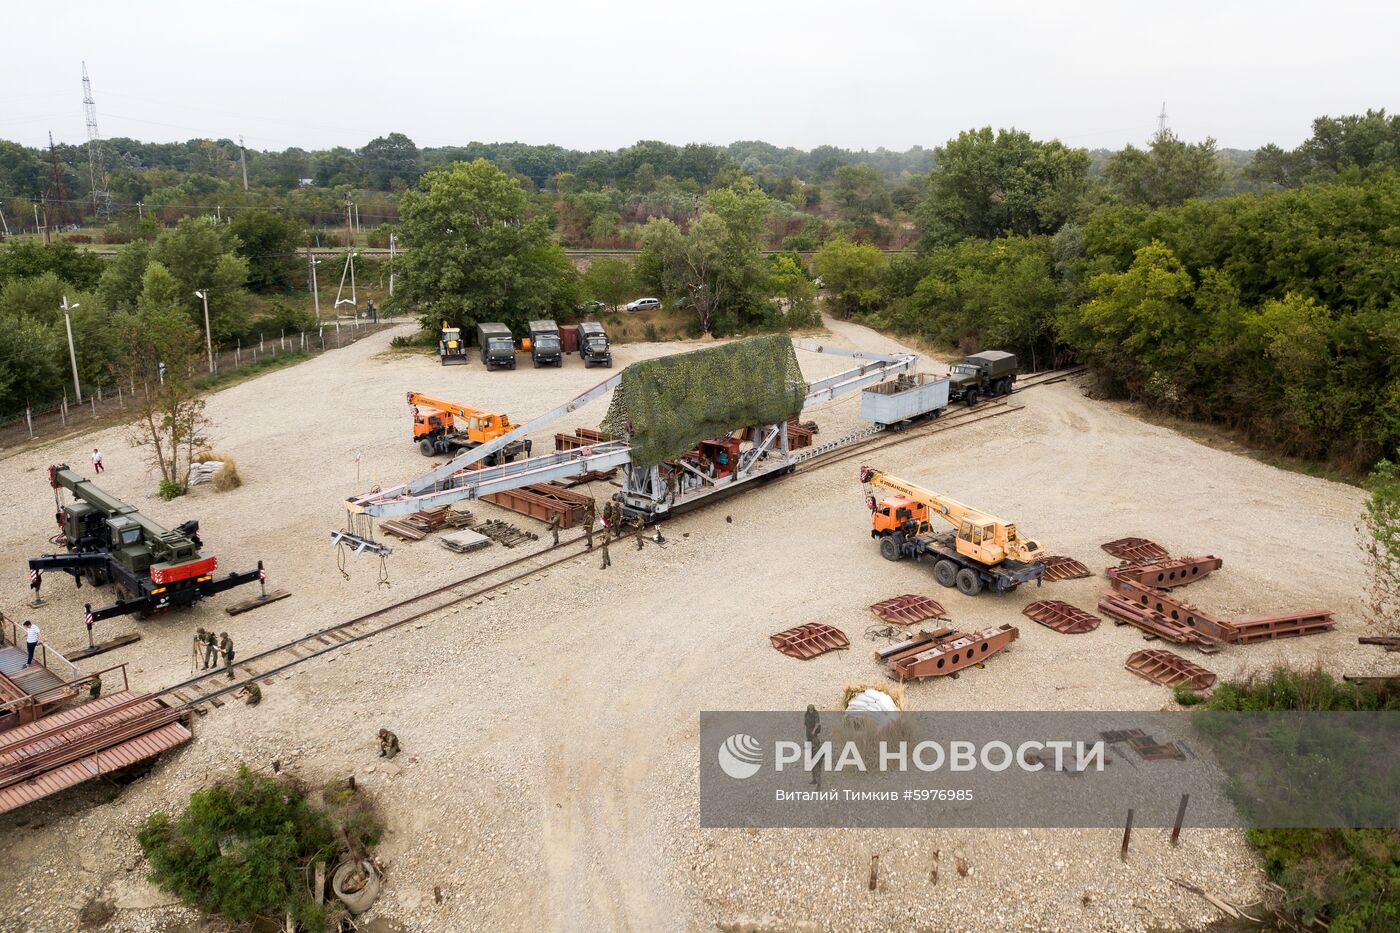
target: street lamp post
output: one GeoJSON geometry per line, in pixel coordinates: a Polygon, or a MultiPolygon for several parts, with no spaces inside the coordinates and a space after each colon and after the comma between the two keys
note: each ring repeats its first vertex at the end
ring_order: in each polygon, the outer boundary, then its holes
{"type": "Polygon", "coordinates": [[[214,361],[212,353],[212,343],[207,296],[207,289],[196,290],[194,294],[198,297],[202,299],[206,334],[206,346],[208,361],[209,373],[214,373],[214,361]]]}
{"type": "Polygon", "coordinates": [[[78,404],[82,402],[82,398],[72,328],[70,311],[79,307],[78,303],[69,304],[65,293],[61,307],[65,316],[65,324],[76,396],[78,404]]]}

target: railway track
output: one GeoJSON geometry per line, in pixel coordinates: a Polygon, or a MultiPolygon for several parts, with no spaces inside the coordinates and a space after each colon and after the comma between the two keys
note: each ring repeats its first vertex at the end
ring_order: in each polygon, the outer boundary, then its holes
{"type": "MultiPolygon", "coordinates": [[[[203,712],[206,705],[222,706],[227,698],[245,686],[280,676],[289,676],[299,666],[375,636],[484,597],[591,553],[583,545],[583,534],[554,547],[521,556],[444,585],[298,637],[234,662],[234,678],[230,681],[224,668],[199,672],[154,694],[176,708],[203,712]]],[[[846,443],[836,442],[833,449],[799,463],[798,473],[822,468],[901,444],[1022,410],[1024,406],[1002,399],[973,408],[963,409],[924,425],[898,432],[881,431],[846,443]]],[[[1037,387],[1061,382],[1087,370],[1080,368],[1031,376],[1014,390],[1012,395],[1037,387]]]]}

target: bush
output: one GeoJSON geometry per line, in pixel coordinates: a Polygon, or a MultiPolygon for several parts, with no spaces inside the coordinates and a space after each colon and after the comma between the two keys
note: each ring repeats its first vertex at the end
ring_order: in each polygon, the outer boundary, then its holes
{"type": "Polygon", "coordinates": [[[294,781],[259,775],[241,765],[235,778],[191,794],[189,806],[176,819],[162,812],[151,815],[137,837],[151,868],[150,881],[189,905],[238,923],[264,918],[279,919],[289,911],[302,929],[324,931],[328,910],[313,903],[309,878],[317,861],[332,869],[338,851],[337,836],[342,833],[359,851],[378,842],[382,829],[365,802],[349,789],[330,792],[327,809],[312,805],[305,789],[294,781]]]}
{"type": "Polygon", "coordinates": [[[241,487],[242,481],[237,469],[236,463],[232,457],[206,449],[197,453],[193,458],[194,462],[201,462],[219,461],[225,465],[213,477],[213,485],[216,491],[220,492],[229,491],[241,487]]]}
{"type": "Polygon", "coordinates": [[[440,338],[439,333],[428,328],[424,328],[409,336],[398,335],[392,338],[390,344],[391,349],[407,350],[416,349],[438,349],[440,338]]]}
{"type": "Polygon", "coordinates": [[[185,484],[170,480],[161,480],[159,488],[159,495],[163,500],[170,501],[185,494],[187,491],[185,484]]]}
{"type": "Polygon", "coordinates": [[[1179,705],[1187,707],[1194,706],[1202,702],[1203,698],[1189,683],[1178,683],[1174,689],[1174,698],[1179,705]]]}
{"type": "MultiPolygon", "coordinates": [[[[1249,829],[1248,841],[1258,850],[1268,876],[1283,889],[1281,910],[1309,928],[1319,919],[1334,933],[1387,933],[1400,928],[1400,831],[1393,829],[1249,829]]],[[[1216,685],[1207,705],[1210,709],[1248,711],[1287,710],[1315,711],[1400,710],[1400,693],[1337,681],[1319,669],[1302,671],[1278,666],[1270,671],[1216,685]]]]}

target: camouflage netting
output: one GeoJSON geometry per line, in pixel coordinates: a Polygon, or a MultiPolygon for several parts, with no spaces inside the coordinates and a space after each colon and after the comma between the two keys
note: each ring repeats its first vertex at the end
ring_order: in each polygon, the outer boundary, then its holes
{"type": "Polygon", "coordinates": [[[783,422],[799,414],[807,390],[789,336],[779,335],[752,338],[724,345],[631,364],[624,371],[601,427],[605,432],[631,438],[634,463],[647,468],[682,455],[704,439],[749,426],[783,422]]]}

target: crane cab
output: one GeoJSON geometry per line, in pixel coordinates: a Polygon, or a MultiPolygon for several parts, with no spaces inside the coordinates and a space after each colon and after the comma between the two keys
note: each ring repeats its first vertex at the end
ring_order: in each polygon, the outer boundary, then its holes
{"type": "Polygon", "coordinates": [[[731,475],[737,467],[742,442],[739,438],[731,436],[703,440],[687,459],[693,459],[699,468],[716,480],[731,475]]]}
{"type": "Polygon", "coordinates": [[[916,521],[920,529],[926,527],[928,521],[927,506],[905,496],[890,496],[879,501],[872,511],[872,534],[877,536],[889,534],[901,528],[909,521],[916,521]]]}
{"type": "Polygon", "coordinates": [[[452,422],[451,417],[441,410],[430,408],[419,408],[415,405],[413,413],[413,438],[417,440],[427,437],[435,437],[445,434],[452,422]]]}

